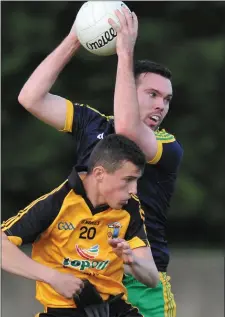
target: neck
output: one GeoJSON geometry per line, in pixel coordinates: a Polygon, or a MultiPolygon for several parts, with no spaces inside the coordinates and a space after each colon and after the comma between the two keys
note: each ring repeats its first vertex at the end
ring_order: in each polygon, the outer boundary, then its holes
{"type": "Polygon", "coordinates": [[[106,204],[105,200],[101,194],[100,194],[98,189],[98,185],[95,179],[92,175],[87,175],[83,180],[83,184],[88,198],[92,204],[94,208],[98,206],[104,205],[106,204]]]}

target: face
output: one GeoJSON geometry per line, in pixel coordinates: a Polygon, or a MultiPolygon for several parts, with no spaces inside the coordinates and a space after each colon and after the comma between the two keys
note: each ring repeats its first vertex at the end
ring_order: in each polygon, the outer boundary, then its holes
{"type": "Polygon", "coordinates": [[[137,83],[137,94],[141,119],[143,122],[153,130],[157,129],[163,120],[167,113],[169,109],[169,105],[172,98],[172,85],[170,80],[160,75],[152,73],[144,73],[139,76],[137,83]]]}
{"type": "Polygon", "coordinates": [[[141,172],[133,163],[126,161],[119,169],[112,173],[107,173],[103,168],[100,181],[98,181],[99,192],[104,200],[111,208],[116,209],[121,209],[123,205],[125,205],[131,197],[131,194],[137,194],[137,181],[141,176],[141,172]]]}

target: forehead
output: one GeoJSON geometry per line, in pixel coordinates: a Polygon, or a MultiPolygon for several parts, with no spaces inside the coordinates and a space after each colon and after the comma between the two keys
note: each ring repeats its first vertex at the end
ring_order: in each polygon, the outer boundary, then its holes
{"type": "Polygon", "coordinates": [[[139,88],[140,87],[144,90],[150,89],[157,90],[162,94],[165,95],[172,95],[172,84],[170,80],[158,74],[150,73],[144,73],[140,75],[138,80],[139,84],[139,88]]]}
{"type": "Polygon", "coordinates": [[[123,177],[130,176],[136,177],[140,177],[142,173],[140,169],[132,163],[128,161],[125,161],[120,168],[115,171],[115,176],[119,176],[123,177]]]}

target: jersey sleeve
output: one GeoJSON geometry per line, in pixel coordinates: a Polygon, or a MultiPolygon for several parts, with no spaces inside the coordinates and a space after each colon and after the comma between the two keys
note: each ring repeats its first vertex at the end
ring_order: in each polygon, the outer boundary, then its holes
{"type": "Polygon", "coordinates": [[[174,173],[177,171],[180,165],[183,155],[183,149],[180,143],[176,140],[174,136],[164,131],[166,130],[161,130],[160,132],[156,132],[156,137],[158,146],[156,155],[155,156],[152,160],[147,163],[152,164],[153,164],[161,166],[161,167],[169,172],[174,173]]]}
{"type": "Polygon", "coordinates": [[[51,192],[41,197],[34,201],[25,208],[19,211],[17,215],[14,216],[3,222],[1,226],[1,230],[6,234],[11,242],[18,246],[29,243],[33,243],[39,236],[43,232],[49,227],[54,220],[58,214],[61,208],[64,199],[66,194],[69,190],[69,186],[66,186],[67,182],[61,185],[57,188],[51,192]]]}
{"type": "Polygon", "coordinates": [[[79,135],[80,131],[85,130],[86,127],[94,120],[100,116],[102,116],[107,117],[103,114],[102,114],[97,110],[85,104],[73,103],[68,100],[66,101],[67,105],[67,110],[65,122],[63,130],[60,131],[65,132],[72,134],[74,136],[79,135]]]}
{"type": "Polygon", "coordinates": [[[131,249],[135,249],[136,248],[145,246],[149,246],[149,244],[144,223],[145,218],[144,216],[144,212],[141,208],[139,200],[136,196],[133,196],[133,197],[128,205],[128,210],[130,214],[130,220],[128,228],[126,233],[125,238],[129,243],[131,249]]]}

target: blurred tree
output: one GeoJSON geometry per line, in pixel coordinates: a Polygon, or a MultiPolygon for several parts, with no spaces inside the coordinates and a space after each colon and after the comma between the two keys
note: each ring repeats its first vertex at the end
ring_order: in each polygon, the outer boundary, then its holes
{"type": "MultiPolygon", "coordinates": [[[[169,227],[169,234],[172,240],[177,242],[187,240],[218,243],[222,240],[220,232],[225,219],[223,194],[225,186],[224,176],[225,172],[223,161],[225,150],[223,143],[225,128],[222,120],[224,116],[225,48],[225,2],[154,2],[129,2],[128,6],[139,16],[139,36],[136,48],[136,58],[148,58],[166,64],[173,72],[174,97],[171,106],[171,111],[163,126],[177,136],[186,151],[180,172],[176,193],[172,202],[169,227]]],[[[2,2],[2,185],[2,218],[4,219],[14,214],[32,200],[55,187],[66,178],[73,164],[73,151],[71,139],[65,135],[58,133],[33,117],[18,104],[17,97],[21,88],[31,73],[44,58],[60,43],[71,27],[77,12],[83,2],[64,2],[2,2]]],[[[82,49],[64,70],[53,87],[52,92],[76,101],[88,103],[107,114],[112,114],[113,104],[113,96],[117,57],[97,57],[82,49]]]]}

